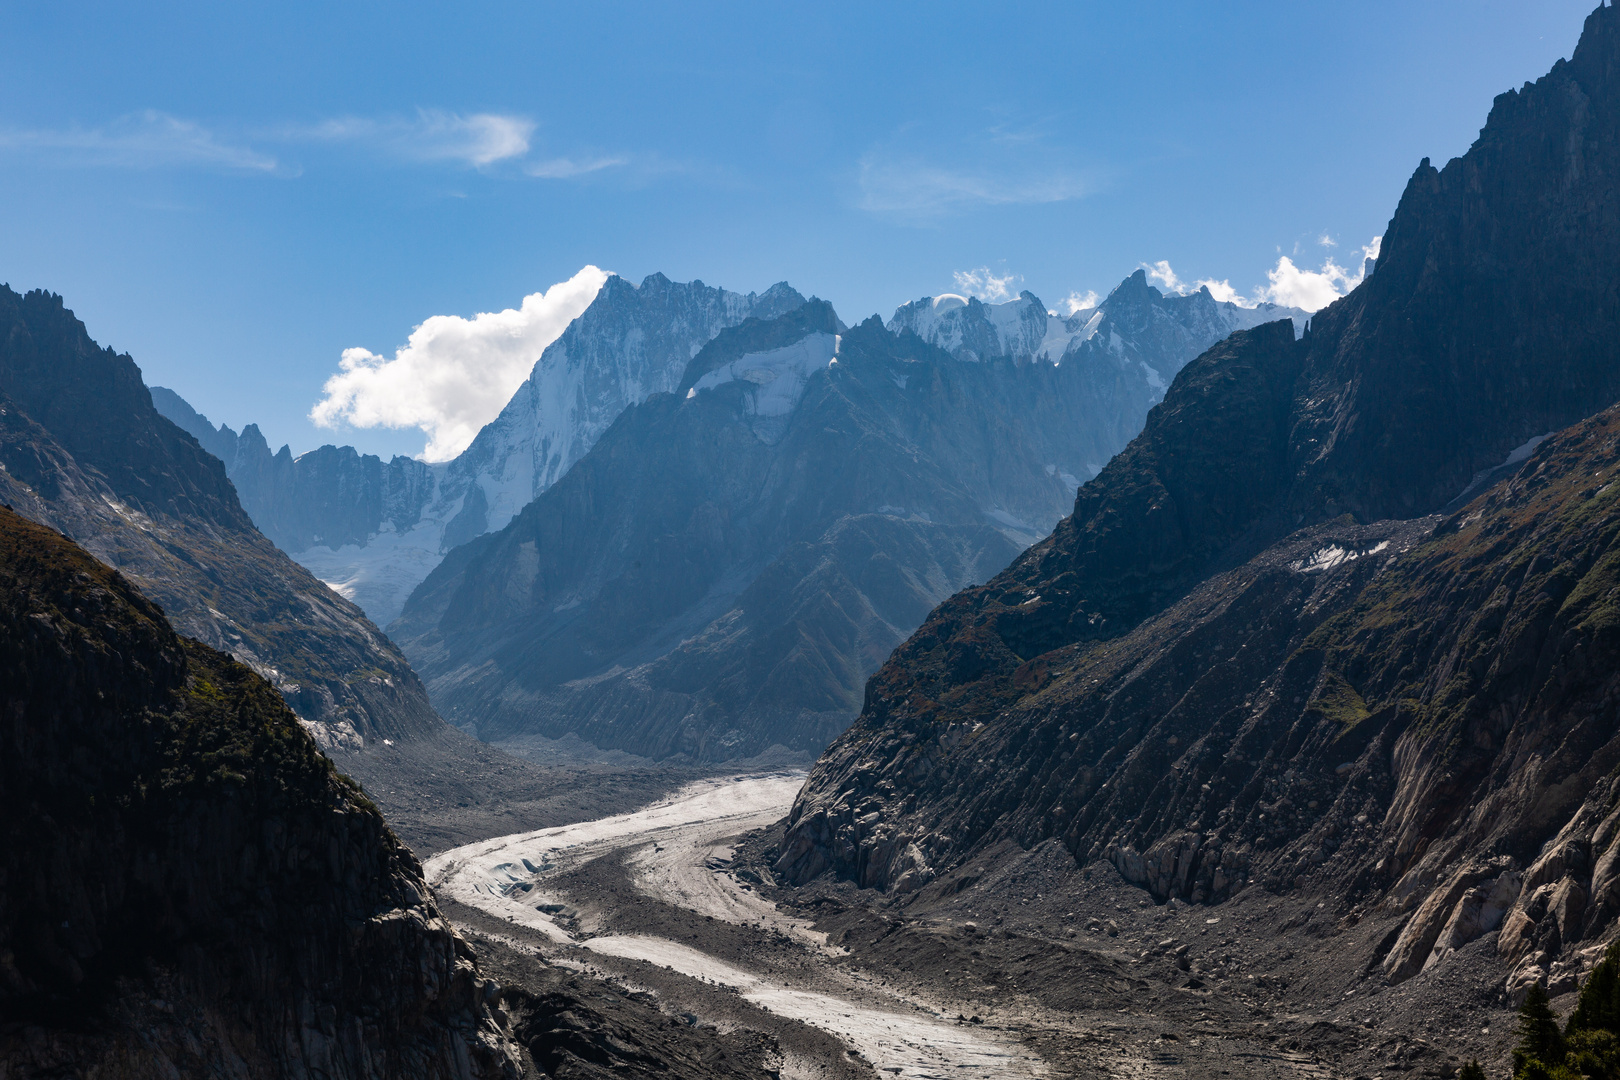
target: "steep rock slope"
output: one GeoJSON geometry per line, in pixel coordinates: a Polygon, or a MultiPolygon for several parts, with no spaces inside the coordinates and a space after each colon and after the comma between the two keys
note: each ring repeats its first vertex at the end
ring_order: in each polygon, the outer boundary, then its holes
{"type": "Polygon", "coordinates": [[[336,773],[267,682],[222,654],[175,634],[160,610],[120,575],[50,530],[0,508],[0,668],[7,676],[0,713],[0,986],[0,1069],[8,1076],[433,1078],[516,1077],[518,1058],[503,1023],[489,1007],[495,988],[479,977],[470,951],[435,909],[417,864],[354,785],[336,773]]]}
{"type": "Polygon", "coordinates": [[[0,499],[25,515],[64,532],[135,582],[183,632],[245,662],[276,685],[296,711],[330,744],[385,737],[414,738],[443,729],[420,683],[394,645],[354,606],[333,593],[259,534],[241,508],[221,463],[155,411],[132,358],[98,347],[59,297],[37,291],[22,295],[0,288],[0,499]]]}
{"type": "Polygon", "coordinates": [[[636,286],[613,274],[590,305],[538,359],[529,377],[494,421],[453,461],[431,465],[398,455],[387,463],[348,447],[325,446],[295,459],[286,446],[273,455],[254,424],[238,435],[225,426],[215,427],[171,391],[153,392],[157,408],[222,459],[254,523],[285,551],[384,626],[397,616],[406,597],[450,548],[501,527],[583,456],[625,407],[673,388],[697,351],[723,329],[751,317],[772,317],[801,305],[805,299],[783,282],[759,294],[739,294],[698,282],[676,283],[657,273],[636,286]]]}
{"type": "Polygon", "coordinates": [[[781,869],[799,880],[827,869],[879,886],[917,886],[992,836],[1062,837],[1079,859],[1107,859],[1158,894],[1216,901],[1244,883],[1322,889],[1351,921],[1369,910],[1417,911],[1377,958],[1395,980],[1500,923],[1504,951],[1535,968],[1576,960],[1567,946],[1607,927],[1614,913],[1585,903],[1610,887],[1595,869],[1608,854],[1615,667],[1608,619],[1615,417],[1611,412],[1540,444],[1516,475],[1431,531],[1430,514],[1515,450],[1620,398],[1620,284],[1609,271],[1620,256],[1620,16],[1606,7],[1593,12],[1574,56],[1537,83],[1499,98],[1476,146],[1441,172],[1420,166],[1391,224],[1376,275],[1315,319],[1301,342],[1282,324],[1239,333],[1184,369],[1138,439],[1077,495],[1074,515],[995,579],[942,605],[869,684],[862,718],[821,759],[795,809],[781,869]]]}
{"type": "Polygon", "coordinates": [[[1044,533],[1070,503],[1070,473],[1097,453],[1098,436],[1081,424],[1092,388],[1080,366],[961,362],[911,336],[890,334],[876,318],[843,334],[830,306],[814,302],[776,320],[753,320],[721,334],[695,358],[674,395],[657,395],[626,413],[579,464],[500,532],[459,548],[420,586],[393,629],[452,721],[476,726],[481,738],[574,732],[596,744],[656,756],[726,757],[754,753],[775,744],[818,750],[854,716],[862,681],[941,596],[988,573],[1044,533]]]}

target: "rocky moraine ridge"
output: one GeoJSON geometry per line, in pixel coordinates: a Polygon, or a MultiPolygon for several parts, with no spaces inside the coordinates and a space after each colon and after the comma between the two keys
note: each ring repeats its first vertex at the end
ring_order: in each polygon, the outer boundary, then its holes
{"type": "Polygon", "coordinates": [[[1537,82],[1498,97],[1476,144],[1442,170],[1419,166],[1389,226],[1375,275],[1315,318],[1303,339],[1281,322],[1237,333],[1182,370],[1135,440],[1077,495],[1072,516],[995,578],[940,605],[868,684],[861,718],[820,760],[790,817],[776,872],[798,882],[826,872],[894,892],[956,886],[971,854],[1010,839],[1027,848],[1058,839],[1080,863],[1107,863],[1155,896],[1215,905],[1247,889],[1317,899],[1334,924],[1322,947],[1361,922],[1378,927],[1339,942],[1386,981],[1401,982],[1489,933],[1510,995],[1541,978],[1566,991],[1616,925],[1620,639],[1615,470],[1620,461],[1620,278],[1620,12],[1602,6],[1589,17],[1575,54],[1537,82]]]}
{"type": "Polygon", "coordinates": [[[0,1069],[9,1077],[320,1076],[346,1080],[513,1078],[521,1074],[521,1058],[469,949],[439,914],[415,861],[354,783],[339,775],[268,683],[224,654],[176,634],[160,610],[120,575],[53,531],[0,508],[0,666],[8,678],[0,725],[0,935],[0,1069]]]}

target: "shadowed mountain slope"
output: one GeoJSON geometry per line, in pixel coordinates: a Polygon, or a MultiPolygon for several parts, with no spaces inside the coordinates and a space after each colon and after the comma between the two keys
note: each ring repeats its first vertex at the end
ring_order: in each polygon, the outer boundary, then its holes
{"type": "Polygon", "coordinates": [[[941,605],[869,684],[862,717],[819,761],[794,812],[781,870],[799,879],[830,869],[874,886],[918,888],[992,838],[1062,839],[1079,860],[1105,859],[1158,895],[1215,901],[1246,885],[1319,891],[1344,919],[1409,914],[1373,959],[1396,981],[1497,926],[1517,984],[1580,962],[1572,945],[1610,926],[1609,879],[1616,662],[1610,624],[1616,416],[1610,411],[1542,443],[1514,475],[1449,519],[1427,518],[1527,441],[1601,411],[1620,397],[1620,188],[1620,15],[1604,7],[1591,14],[1573,59],[1497,102],[1475,147],[1441,171],[1420,166],[1389,227],[1376,274],[1315,319],[1299,343],[1284,324],[1238,333],[1183,370],[1137,440],[1078,493],[1073,516],[996,578],[941,605]]]}
{"type": "Polygon", "coordinates": [[[435,908],[416,862],[353,783],[338,775],[272,688],[250,670],[202,644],[178,637],[158,608],[115,572],[55,532],[0,509],[0,668],[7,676],[0,722],[0,1016],[0,1068],[8,1076],[437,1078],[516,1077],[519,1060],[467,949],[435,908]]]}
{"type": "Polygon", "coordinates": [[[272,682],[328,745],[371,739],[424,737],[443,729],[420,683],[394,645],[353,605],[334,593],[263,537],[244,513],[220,462],[156,411],[131,357],[98,347],[59,297],[38,291],[22,295],[0,288],[0,499],[24,515],[58,529],[125,574],[184,632],[246,663],[272,682]]]}

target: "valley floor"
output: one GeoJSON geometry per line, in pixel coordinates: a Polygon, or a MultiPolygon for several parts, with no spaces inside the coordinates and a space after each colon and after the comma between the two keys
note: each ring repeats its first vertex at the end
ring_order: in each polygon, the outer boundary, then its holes
{"type": "Polygon", "coordinates": [[[1277,897],[1256,888],[1214,908],[1153,904],[1106,866],[1082,869],[1056,844],[1025,851],[1008,843],[907,899],[829,881],[798,889],[776,888],[769,871],[780,829],[802,777],[789,772],[694,779],[636,811],[495,837],[440,852],[425,867],[442,903],[502,979],[517,987],[507,1005],[517,1016],[533,1015],[535,986],[568,1003],[570,1037],[598,1040],[550,1069],[555,1076],[593,1076],[590,1053],[636,1072],[622,1048],[673,1035],[713,1046],[698,1075],[973,1077],[1034,1076],[1341,1077],[1448,1076],[1469,1056],[1500,1067],[1513,1034],[1489,935],[1436,969],[1391,989],[1365,970],[1367,952],[1399,922],[1328,925],[1318,898],[1277,897]]]}

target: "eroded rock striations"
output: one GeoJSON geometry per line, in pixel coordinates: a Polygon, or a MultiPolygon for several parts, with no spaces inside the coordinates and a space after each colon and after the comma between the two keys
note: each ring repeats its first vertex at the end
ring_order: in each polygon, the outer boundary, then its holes
{"type": "Polygon", "coordinates": [[[1371,911],[1412,913],[1370,960],[1396,982],[1493,929],[1516,986],[1581,964],[1585,942],[1612,929],[1617,692],[1615,471],[1620,419],[1606,408],[1620,396],[1620,188],[1620,14],[1606,6],[1591,14],[1574,57],[1531,86],[1499,97],[1475,147],[1440,171],[1422,163],[1387,230],[1376,274],[1314,319],[1301,341],[1282,323],[1238,333],[1184,369],[1134,442],[1078,493],[1072,516],[996,578],[941,605],[868,684],[862,717],[820,760],[793,812],[779,871],[800,881],[827,870],[881,888],[916,889],[992,840],[1061,838],[1079,860],[1105,860],[1158,896],[1216,902],[1243,887],[1314,890],[1351,922],[1371,911]],[[1511,457],[1524,463],[1450,517],[1435,515],[1482,473],[1511,457]]]}
{"type": "Polygon", "coordinates": [[[0,508],[0,664],[6,687],[0,706],[0,1008],[0,1069],[9,1077],[147,1077],[516,1078],[520,1059],[469,950],[435,909],[417,863],[354,784],[337,773],[269,684],[226,656],[175,633],[161,611],[118,573],[50,530],[0,508]]]}
{"type": "Polygon", "coordinates": [[[235,657],[271,681],[328,746],[355,746],[367,739],[425,737],[444,729],[419,681],[394,645],[352,604],[342,599],[266,540],[242,509],[220,462],[156,411],[131,357],[97,346],[59,297],[39,290],[22,295],[0,287],[0,499],[25,516],[60,530],[130,578],[185,633],[235,657]]]}

